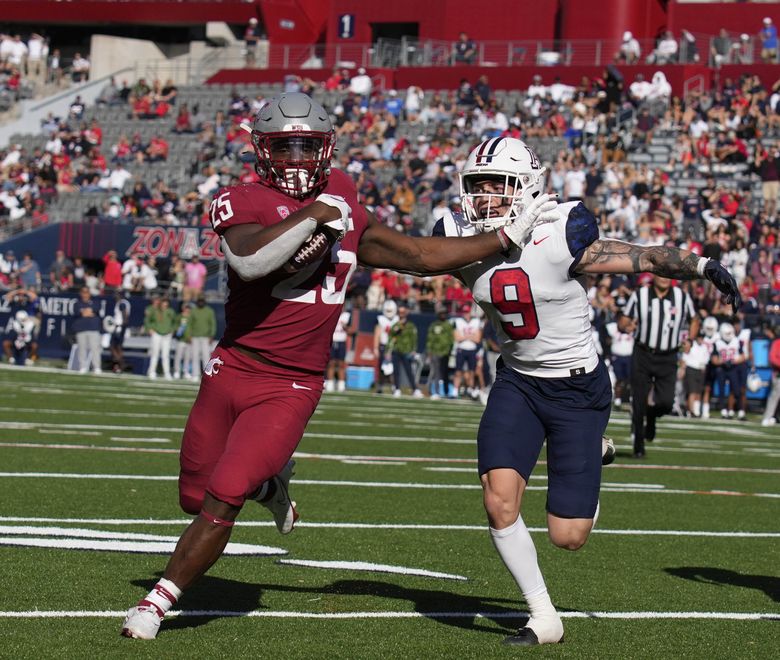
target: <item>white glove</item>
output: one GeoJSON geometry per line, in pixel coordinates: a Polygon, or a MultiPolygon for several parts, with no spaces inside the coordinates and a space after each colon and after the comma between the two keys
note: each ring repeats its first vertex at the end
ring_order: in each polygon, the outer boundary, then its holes
{"type": "Polygon", "coordinates": [[[339,210],[342,217],[322,224],[331,229],[337,236],[337,240],[341,240],[347,232],[353,229],[353,225],[351,215],[352,211],[350,206],[342,196],[327,194],[321,194],[314,200],[339,210]]]}
{"type": "Polygon", "coordinates": [[[511,223],[500,230],[507,239],[517,246],[523,247],[537,225],[556,221],[559,217],[557,209],[558,203],[555,195],[543,194],[537,197],[520,216],[511,223]]]}

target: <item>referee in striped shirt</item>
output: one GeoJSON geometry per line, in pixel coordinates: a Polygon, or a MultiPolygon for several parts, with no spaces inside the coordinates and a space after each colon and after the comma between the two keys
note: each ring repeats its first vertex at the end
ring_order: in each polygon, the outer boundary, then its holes
{"type": "Polygon", "coordinates": [[[678,363],[678,355],[682,330],[690,323],[690,336],[697,336],[699,329],[699,320],[689,295],[677,286],[672,286],[669,278],[654,275],[651,286],[634,291],[623,309],[618,321],[621,331],[635,334],[635,343],[632,358],[632,419],[634,458],[645,457],[645,441],[651,442],[655,437],[657,418],[670,412],[673,405],[678,363]],[[654,405],[648,405],[648,397],[652,387],[654,394],[654,405]]]}

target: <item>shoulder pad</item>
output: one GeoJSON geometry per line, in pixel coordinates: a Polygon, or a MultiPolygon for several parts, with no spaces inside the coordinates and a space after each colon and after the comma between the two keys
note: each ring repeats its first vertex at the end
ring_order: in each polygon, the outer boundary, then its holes
{"type": "Polygon", "coordinates": [[[432,231],[432,236],[453,237],[469,236],[475,234],[475,230],[467,220],[459,213],[456,214],[447,209],[444,215],[437,221],[432,231]]]}

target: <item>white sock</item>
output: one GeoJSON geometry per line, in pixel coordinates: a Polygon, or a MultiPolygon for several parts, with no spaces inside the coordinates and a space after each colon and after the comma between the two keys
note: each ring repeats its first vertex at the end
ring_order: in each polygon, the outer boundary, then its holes
{"type": "Polygon", "coordinates": [[[702,406],[702,416],[705,417],[709,417],[710,413],[710,404],[708,403],[703,403],[702,406]]]}
{"type": "Polygon", "coordinates": [[[164,578],[161,578],[149,593],[139,604],[144,605],[153,605],[161,618],[165,615],[170,608],[175,604],[182,595],[182,591],[171,581],[164,578]]]}
{"type": "Polygon", "coordinates": [[[504,563],[518,585],[528,605],[531,616],[526,626],[532,629],[541,643],[554,643],[559,641],[563,634],[563,626],[550,598],[537,561],[537,554],[532,539],[522,519],[519,515],[514,524],[501,530],[490,528],[492,541],[504,563]]]}
{"type": "Polygon", "coordinates": [[[592,524],[592,528],[590,529],[594,529],[598,520],[599,515],[600,511],[600,501],[601,500],[597,501],[597,505],[593,518],[592,524]]]}
{"type": "Polygon", "coordinates": [[[696,400],[694,401],[693,402],[693,409],[692,411],[694,416],[699,417],[701,414],[702,405],[700,400],[696,400]]]}

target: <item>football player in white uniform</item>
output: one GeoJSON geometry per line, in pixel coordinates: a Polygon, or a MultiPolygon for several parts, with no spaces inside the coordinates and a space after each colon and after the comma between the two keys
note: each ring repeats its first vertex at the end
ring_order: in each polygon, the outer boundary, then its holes
{"type": "MultiPolygon", "coordinates": [[[[704,389],[702,398],[701,415],[702,419],[709,419],[710,415],[710,401],[717,374],[717,367],[710,361],[705,369],[705,376],[704,389]]],[[[710,316],[704,319],[702,323],[702,342],[707,348],[711,356],[712,355],[715,343],[719,338],[718,331],[719,323],[715,317],[710,316]]]]}
{"type": "Polygon", "coordinates": [[[522,141],[511,138],[492,138],[481,143],[471,152],[460,175],[462,216],[448,213],[434,226],[433,235],[460,236],[495,230],[506,251],[457,271],[497,330],[501,351],[496,377],[478,432],[478,466],[493,544],[526,598],[531,615],[526,625],[504,641],[509,644],[530,645],[563,641],[563,626],[549,595],[538,565],[533,541],[520,515],[523,493],[546,437],[547,443],[548,477],[547,514],[548,533],[554,545],[575,551],[585,543],[597,517],[602,457],[606,455],[602,437],[609,418],[612,392],[607,371],[597,354],[591,336],[584,274],[649,272],[679,279],[707,278],[737,307],[741,301],[735,281],[719,263],[685,251],[663,246],[644,247],[615,240],[600,239],[597,220],[581,202],[560,204],[544,193],[544,170],[534,152],[522,141]]]}
{"type": "Polygon", "coordinates": [[[746,362],[747,357],[744,351],[743,346],[736,334],[734,326],[730,323],[725,322],[720,325],[718,339],[715,341],[711,360],[714,365],[719,368],[717,375],[721,404],[721,417],[726,418],[735,418],[735,407],[738,411],[737,415],[740,420],[745,420],[745,413],[742,407],[742,392],[743,384],[742,367],[746,362]],[[727,398],[725,392],[727,381],[729,385],[729,393],[727,398]]]}

